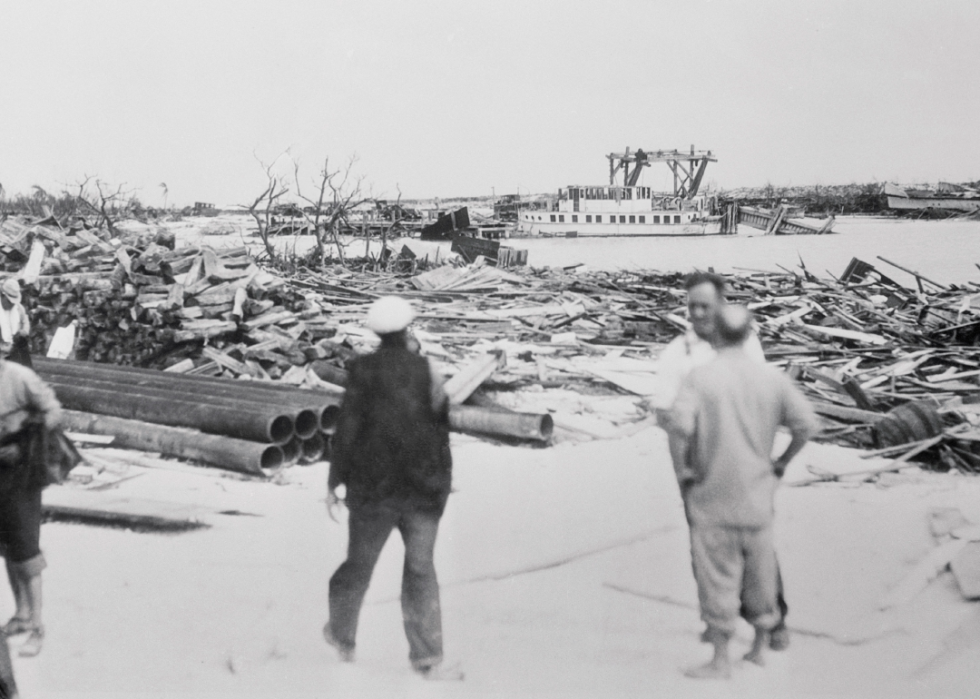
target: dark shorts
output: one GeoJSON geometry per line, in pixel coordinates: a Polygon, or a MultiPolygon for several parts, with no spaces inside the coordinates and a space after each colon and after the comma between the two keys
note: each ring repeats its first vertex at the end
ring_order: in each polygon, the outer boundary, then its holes
{"type": "Polygon", "coordinates": [[[18,564],[40,555],[39,543],[42,514],[41,489],[18,490],[0,495],[0,551],[9,562],[18,564]]]}

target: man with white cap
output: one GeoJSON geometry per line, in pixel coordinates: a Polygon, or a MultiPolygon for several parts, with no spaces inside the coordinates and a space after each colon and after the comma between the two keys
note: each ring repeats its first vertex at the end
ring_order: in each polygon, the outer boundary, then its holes
{"type": "Polygon", "coordinates": [[[382,339],[378,350],[349,362],[346,390],[333,439],[327,498],[328,512],[334,520],[334,507],[342,501],[336,491],[342,484],[346,489],[346,504],[349,510],[349,534],[347,558],[331,578],[329,588],[330,617],[322,632],[327,642],[337,648],[342,661],[353,661],[359,612],[377,559],[392,530],[397,527],[406,545],[401,600],[405,632],[410,646],[409,658],[414,670],[427,679],[463,679],[459,670],[442,668],[443,650],[439,590],[433,558],[438,525],[451,489],[451,459],[448,434],[448,401],[427,360],[411,349],[407,329],[415,314],[407,301],[397,297],[382,297],[371,306],[366,326],[382,339]]]}
{"type": "Polygon", "coordinates": [[[742,306],[724,305],[715,312],[717,357],[686,375],[671,411],[670,429],[675,439],[677,473],[690,526],[691,551],[702,616],[708,627],[707,638],[714,646],[714,657],[710,662],[685,673],[696,678],[720,678],[730,676],[728,644],[740,611],[756,630],[755,642],[745,659],[762,664],[762,651],[771,630],[781,621],[777,601],[778,570],[773,542],[773,498],[778,481],[789,463],[817,429],[816,416],[804,397],[784,373],[752,359],[743,346],[751,328],[751,314],[742,306]],[[772,458],[775,434],[779,426],[789,427],[792,440],[780,457],[772,458]]]}
{"type": "Polygon", "coordinates": [[[17,280],[9,277],[0,284],[0,352],[5,357],[11,354],[11,350],[18,349],[17,356],[13,357],[14,361],[30,366],[30,361],[26,343],[30,333],[30,324],[26,311],[21,302],[21,293],[20,286],[17,280]]]}

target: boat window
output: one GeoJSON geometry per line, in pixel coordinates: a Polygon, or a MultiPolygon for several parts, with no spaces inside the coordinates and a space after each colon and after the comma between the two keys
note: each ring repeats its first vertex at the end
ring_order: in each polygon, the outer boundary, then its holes
{"type": "Polygon", "coordinates": [[[564,222],[565,218],[563,214],[559,214],[559,222],[564,222]]]}
{"type": "Polygon", "coordinates": [[[553,214],[550,215],[550,220],[551,222],[555,222],[556,218],[557,217],[553,214]]]}
{"type": "Polygon", "coordinates": [[[601,223],[602,221],[602,216],[600,215],[596,215],[595,220],[596,223],[601,223]]]}
{"type": "Polygon", "coordinates": [[[681,216],[679,215],[675,215],[674,218],[674,223],[680,223],[681,221],[681,216]]]}
{"type": "Polygon", "coordinates": [[[572,215],[572,222],[578,222],[578,216],[576,215],[572,215]]]}
{"type": "Polygon", "coordinates": [[[635,215],[630,215],[629,218],[629,223],[634,223],[636,222],[635,218],[636,219],[635,215]]]}
{"type": "Polygon", "coordinates": [[[620,215],[619,217],[619,221],[620,223],[624,223],[626,222],[626,218],[625,215],[620,215]]]}
{"type": "Polygon", "coordinates": [[[660,217],[659,215],[655,215],[654,217],[653,215],[653,223],[658,224],[660,223],[660,217]]]}
{"type": "Polygon", "coordinates": [[[640,215],[639,218],[639,223],[643,224],[644,222],[645,224],[645,217],[644,215],[640,215]]]}
{"type": "Polygon", "coordinates": [[[587,223],[591,223],[592,221],[592,216],[590,215],[586,215],[586,221],[587,223]]]}

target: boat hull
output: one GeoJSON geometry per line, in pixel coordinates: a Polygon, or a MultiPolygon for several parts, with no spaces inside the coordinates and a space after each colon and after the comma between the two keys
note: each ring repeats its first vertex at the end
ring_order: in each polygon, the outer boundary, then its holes
{"type": "Polygon", "coordinates": [[[887,195],[887,204],[889,209],[908,211],[912,210],[939,209],[954,211],[975,211],[980,209],[980,199],[948,198],[931,197],[927,198],[893,196],[887,195]]]}
{"type": "Polygon", "coordinates": [[[715,235],[722,234],[721,221],[708,220],[676,224],[632,224],[596,223],[520,222],[516,235],[530,237],[536,236],[547,237],[669,237],[715,235]]]}

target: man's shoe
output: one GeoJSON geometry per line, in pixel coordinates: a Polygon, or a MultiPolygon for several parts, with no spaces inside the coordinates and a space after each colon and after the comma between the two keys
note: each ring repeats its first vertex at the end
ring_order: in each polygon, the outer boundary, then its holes
{"type": "Polygon", "coordinates": [[[346,663],[353,662],[355,658],[354,647],[349,647],[341,643],[333,634],[328,621],[323,628],[323,635],[326,642],[330,645],[337,649],[340,661],[346,663]]]}
{"type": "Polygon", "coordinates": [[[790,637],[789,632],[786,626],[782,625],[770,631],[769,646],[772,651],[782,651],[787,649],[790,643],[790,637]]]}
{"type": "Polygon", "coordinates": [[[431,681],[464,681],[465,675],[457,663],[450,666],[435,665],[424,667],[416,668],[416,671],[425,679],[431,681]]]}
{"type": "Polygon", "coordinates": [[[44,638],[44,627],[40,625],[32,628],[29,635],[26,640],[19,649],[18,654],[22,657],[34,657],[38,655],[42,649],[44,638]]]}

